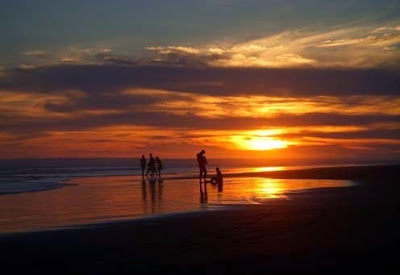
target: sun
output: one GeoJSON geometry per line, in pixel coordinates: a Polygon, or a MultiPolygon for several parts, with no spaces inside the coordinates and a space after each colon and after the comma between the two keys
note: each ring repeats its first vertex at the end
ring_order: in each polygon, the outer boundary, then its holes
{"type": "Polygon", "coordinates": [[[262,151],[267,150],[280,149],[288,147],[288,143],[282,140],[276,139],[278,138],[264,137],[254,137],[245,141],[243,145],[247,150],[257,150],[262,151]]]}
{"type": "Polygon", "coordinates": [[[275,137],[261,137],[257,136],[257,137],[236,136],[233,140],[237,147],[244,150],[253,150],[262,151],[278,149],[282,149],[288,147],[289,143],[289,142],[279,139],[275,137]]]}
{"type": "Polygon", "coordinates": [[[255,130],[244,132],[240,134],[236,135],[230,135],[229,140],[235,147],[235,149],[247,150],[262,151],[287,148],[289,145],[293,145],[295,143],[292,141],[288,141],[280,138],[278,135],[282,133],[282,129],[270,129],[266,130],[255,130]]]}

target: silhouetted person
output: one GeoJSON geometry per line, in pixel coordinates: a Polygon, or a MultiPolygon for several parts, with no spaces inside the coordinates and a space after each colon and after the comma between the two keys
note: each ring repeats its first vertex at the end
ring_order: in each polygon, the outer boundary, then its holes
{"type": "Polygon", "coordinates": [[[204,178],[204,182],[206,183],[207,170],[206,167],[207,161],[205,156],[203,155],[206,153],[205,150],[201,150],[197,155],[197,159],[200,172],[199,175],[200,183],[201,181],[201,179],[204,178]]]}
{"type": "Polygon", "coordinates": [[[161,170],[163,170],[163,165],[159,157],[157,156],[155,160],[156,168],[157,169],[156,172],[158,173],[158,177],[161,177],[161,170]]]}
{"type": "Polygon", "coordinates": [[[144,178],[144,174],[146,166],[146,160],[144,155],[142,155],[142,159],[141,157],[140,162],[142,170],[142,178],[144,178]]]}
{"type": "Polygon", "coordinates": [[[151,153],[150,152],[149,157],[148,168],[146,174],[146,178],[148,175],[150,171],[152,176],[153,176],[156,170],[155,165],[155,160],[151,153]]]}

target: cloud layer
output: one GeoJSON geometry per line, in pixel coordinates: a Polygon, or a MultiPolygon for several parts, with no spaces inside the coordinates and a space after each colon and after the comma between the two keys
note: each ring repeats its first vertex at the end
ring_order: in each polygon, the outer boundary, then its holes
{"type": "Polygon", "coordinates": [[[400,61],[399,49],[400,39],[400,24],[399,26],[372,28],[346,28],[323,32],[289,31],[264,37],[234,45],[210,45],[202,47],[173,46],[159,47],[147,47],[148,50],[154,52],[157,57],[153,60],[161,63],[203,65],[218,67],[253,67],[276,68],[378,68],[398,68],[400,61]]]}
{"type": "MultiPolygon", "coordinates": [[[[321,146],[334,157],[350,155],[360,157],[369,156],[396,158],[399,154],[400,104],[398,96],[399,86],[399,72],[391,70],[358,70],[227,68],[126,65],[109,64],[83,65],[61,64],[31,69],[6,70],[6,76],[0,79],[0,128],[0,151],[2,156],[130,156],[152,147],[167,156],[184,157],[183,152],[190,152],[200,147],[207,148],[220,157],[232,157],[247,144],[257,144],[260,140],[279,145],[281,157],[300,158],[306,151],[309,156],[317,156],[321,146]]],[[[248,156],[259,157],[274,157],[274,153],[261,154],[255,151],[248,156]]]]}

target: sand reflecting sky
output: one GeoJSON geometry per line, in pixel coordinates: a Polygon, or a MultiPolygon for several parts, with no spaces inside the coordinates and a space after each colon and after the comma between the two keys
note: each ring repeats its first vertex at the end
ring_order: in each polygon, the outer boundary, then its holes
{"type": "Polygon", "coordinates": [[[0,196],[0,230],[4,232],[62,226],[141,217],[159,214],[201,210],[212,210],[219,206],[235,204],[258,204],[267,203],[271,199],[287,199],[287,192],[299,191],[309,188],[347,186],[352,185],[350,181],[326,180],[300,180],[257,178],[225,178],[224,191],[218,194],[216,187],[208,184],[208,192],[207,201],[202,200],[199,192],[198,179],[169,179],[143,182],[136,177],[128,176],[119,176],[117,177],[105,177],[75,178],[69,183],[78,184],[54,190],[0,196]]]}

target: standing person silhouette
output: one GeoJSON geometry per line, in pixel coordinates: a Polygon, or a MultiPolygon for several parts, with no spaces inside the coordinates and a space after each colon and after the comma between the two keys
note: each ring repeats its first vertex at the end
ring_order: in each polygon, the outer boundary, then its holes
{"type": "Polygon", "coordinates": [[[163,170],[163,165],[159,157],[157,156],[155,160],[156,168],[156,170],[157,168],[156,173],[158,173],[158,177],[161,178],[161,170],[163,170]]]}
{"type": "Polygon", "coordinates": [[[141,167],[142,171],[142,178],[144,178],[144,174],[146,166],[146,159],[144,155],[143,154],[140,160],[141,167]]]}
{"type": "Polygon", "coordinates": [[[155,165],[155,160],[152,154],[150,152],[149,157],[148,168],[146,174],[146,176],[147,178],[150,171],[152,176],[153,176],[156,170],[155,165]]]}
{"type": "Polygon", "coordinates": [[[201,150],[198,154],[197,152],[197,159],[200,172],[199,175],[200,184],[201,182],[202,176],[204,179],[204,183],[206,183],[207,170],[206,167],[207,161],[205,156],[203,155],[206,153],[205,150],[201,150]]]}

